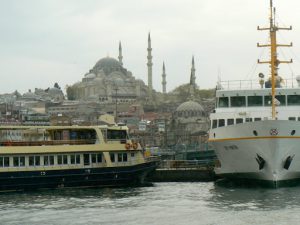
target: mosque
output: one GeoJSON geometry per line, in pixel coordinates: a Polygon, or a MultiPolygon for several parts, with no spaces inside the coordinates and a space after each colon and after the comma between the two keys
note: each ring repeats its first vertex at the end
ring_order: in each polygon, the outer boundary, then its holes
{"type": "MultiPolygon", "coordinates": [[[[148,49],[147,47],[148,54],[147,58],[148,60],[147,64],[148,68],[148,86],[140,79],[136,79],[129,70],[126,69],[123,65],[123,59],[121,41],[119,44],[119,53],[118,60],[111,57],[106,57],[99,60],[89,72],[84,75],[81,82],[76,83],[67,89],[69,99],[76,100],[88,100],[103,103],[110,103],[115,102],[116,98],[119,103],[126,103],[131,104],[140,100],[151,102],[155,92],[152,86],[152,57],[151,38],[149,32],[148,39],[148,49]]],[[[166,77],[164,73],[163,78],[164,78],[163,83],[164,87],[163,90],[166,91],[166,77]]]]}
{"type": "MultiPolygon", "coordinates": [[[[76,83],[71,87],[74,100],[79,100],[99,102],[107,106],[118,102],[118,104],[132,105],[139,103],[143,105],[144,109],[146,104],[157,104],[158,102],[162,105],[156,109],[162,108],[166,104],[168,96],[166,90],[166,78],[165,65],[163,62],[162,75],[162,93],[156,92],[153,90],[152,81],[152,55],[151,38],[149,32],[148,37],[147,57],[148,79],[148,83],[147,85],[141,80],[134,77],[132,73],[123,66],[123,59],[121,42],[119,45],[119,54],[118,59],[107,57],[100,59],[89,72],[84,75],[81,82],[76,83]]],[[[176,110],[172,109],[173,126],[180,127],[179,131],[194,130],[192,131],[207,130],[207,115],[202,107],[195,98],[195,91],[197,88],[196,81],[194,57],[193,56],[190,79],[190,83],[188,87],[189,96],[184,103],[175,101],[173,104],[181,103],[176,110]]],[[[118,106],[120,111],[121,111],[120,106],[118,106]]]]}

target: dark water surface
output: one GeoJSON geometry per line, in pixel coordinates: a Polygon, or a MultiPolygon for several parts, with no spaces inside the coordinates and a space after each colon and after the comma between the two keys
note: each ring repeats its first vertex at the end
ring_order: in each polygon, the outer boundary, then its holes
{"type": "Polygon", "coordinates": [[[0,224],[13,224],[22,225],[40,224],[44,225],[53,224],[71,225],[75,224],[128,225],[171,225],[175,224],[190,225],[204,224],[213,225],[233,224],[237,225],[250,224],[257,225],[274,224],[279,225],[300,224],[300,187],[295,187],[275,189],[239,187],[218,185],[213,182],[203,183],[155,183],[151,186],[131,188],[79,189],[68,189],[23,193],[16,193],[0,194],[0,224]]]}

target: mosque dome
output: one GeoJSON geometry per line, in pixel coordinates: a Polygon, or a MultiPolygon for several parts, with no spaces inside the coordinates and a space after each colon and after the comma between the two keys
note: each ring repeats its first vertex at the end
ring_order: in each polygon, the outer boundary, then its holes
{"type": "Polygon", "coordinates": [[[97,76],[93,73],[89,73],[85,75],[85,78],[89,79],[93,79],[97,76]]]}
{"type": "Polygon", "coordinates": [[[35,98],[38,96],[36,94],[29,89],[28,92],[24,93],[23,96],[23,97],[30,98],[35,98]]]}
{"type": "Polygon", "coordinates": [[[178,106],[175,112],[175,114],[179,117],[191,117],[200,116],[204,116],[205,114],[203,107],[198,103],[194,101],[190,100],[190,101],[185,102],[178,106]]]}
{"type": "Polygon", "coordinates": [[[58,88],[54,87],[53,88],[49,88],[48,93],[51,94],[62,94],[62,90],[58,88]]]}
{"type": "Polygon", "coordinates": [[[101,70],[106,74],[104,75],[108,75],[113,72],[118,71],[122,71],[123,69],[122,65],[120,64],[118,60],[115,59],[110,57],[106,57],[99,60],[95,65],[93,69],[94,72],[97,73],[101,71],[101,70]]]}

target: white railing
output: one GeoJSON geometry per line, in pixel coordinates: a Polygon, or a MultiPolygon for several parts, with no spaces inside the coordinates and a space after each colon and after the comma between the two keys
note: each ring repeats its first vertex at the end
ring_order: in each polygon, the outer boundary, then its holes
{"type": "MultiPolygon", "coordinates": [[[[255,80],[237,80],[223,81],[219,81],[217,84],[217,89],[220,90],[244,90],[259,89],[263,89],[267,88],[265,87],[267,80],[263,80],[265,81],[261,83],[259,79],[255,80]]],[[[288,79],[283,79],[281,83],[280,81],[281,88],[296,88],[300,87],[300,82],[298,82],[295,78],[292,78],[288,79]]]]}

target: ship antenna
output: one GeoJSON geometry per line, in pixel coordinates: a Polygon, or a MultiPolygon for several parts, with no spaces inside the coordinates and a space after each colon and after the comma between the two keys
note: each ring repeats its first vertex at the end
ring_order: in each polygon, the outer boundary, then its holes
{"type": "Polygon", "coordinates": [[[257,47],[269,47],[271,52],[269,61],[262,61],[258,60],[259,65],[260,64],[269,64],[270,66],[271,77],[272,99],[272,119],[277,119],[276,114],[276,104],[275,91],[276,87],[280,87],[280,83],[281,79],[278,75],[278,67],[280,63],[292,63],[292,59],[289,61],[284,61],[278,60],[277,55],[277,47],[291,47],[292,43],[288,45],[284,44],[277,44],[277,42],[276,35],[278,30],[290,30],[292,29],[291,25],[289,28],[281,28],[276,26],[275,21],[275,13],[276,11],[274,6],[273,8],[273,0],[270,0],[270,16],[269,20],[270,22],[270,26],[266,28],[260,28],[258,25],[257,29],[260,30],[267,30],[269,31],[270,39],[270,43],[261,45],[257,42],[257,47]]]}

